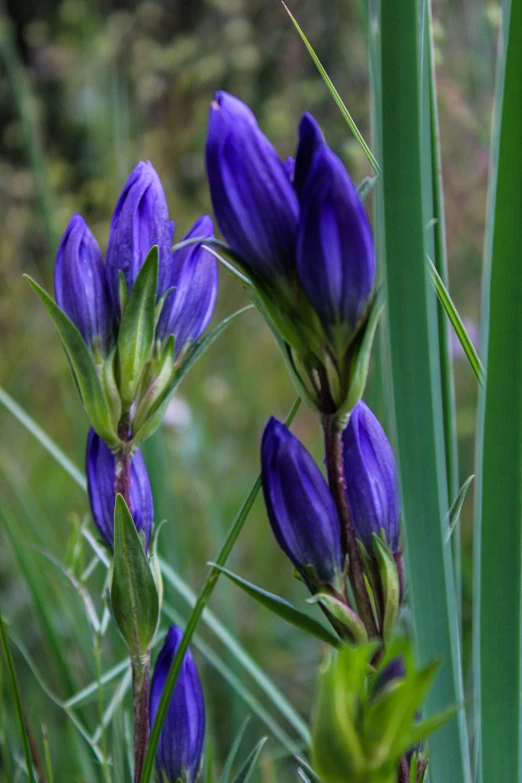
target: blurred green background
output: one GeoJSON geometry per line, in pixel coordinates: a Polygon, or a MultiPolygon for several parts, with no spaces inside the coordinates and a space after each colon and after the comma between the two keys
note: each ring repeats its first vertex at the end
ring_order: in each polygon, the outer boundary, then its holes
{"type": "MultiPolygon", "coordinates": [[[[204,169],[204,147],[208,106],[216,89],[226,89],[249,103],[283,157],[294,152],[298,119],[304,110],[312,111],[356,182],[369,173],[367,161],[349,132],[279,0],[150,0],[138,4],[122,0],[0,0],[0,383],[78,465],[82,467],[87,426],[59,341],[49,318],[21,276],[26,271],[51,291],[56,245],[73,211],[81,212],[105,250],[112,209],[129,172],[139,159],[150,159],[162,178],[179,240],[201,213],[211,211],[204,169]]],[[[259,467],[258,443],[268,415],[285,416],[295,395],[271,336],[256,312],[248,312],[225,333],[185,380],[162,428],[144,448],[154,488],[157,519],[168,519],[161,541],[161,554],[196,591],[259,467]]],[[[81,575],[90,553],[77,531],[88,510],[86,496],[20,423],[0,405],[0,607],[15,641],[26,646],[51,690],[64,699],[95,678],[95,660],[87,621],[77,594],[43,549],[81,575]]],[[[451,294],[471,334],[477,336],[495,44],[500,11],[497,3],[474,0],[436,0],[438,78],[451,294]]],[[[319,647],[222,582],[215,592],[211,607],[305,718],[311,708],[319,647]]],[[[293,0],[291,7],[364,135],[370,140],[368,67],[363,6],[358,0],[293,0]]],[[[28,721],[42,755],[42,724],[46,724],[56,781],[102,780],[96,761],[61,709],[46,696],[15,644],[14,651],[28,721]]],[[[231,569],[303,606],[305,595],[271,536],[262,503],[258,500],[231,559],[231,569]]],[[[244,716],[253,713],[240,696],[198,653],[206,694],[209,734],[218,770],[244,716]]],[[[455,351],[461,479],[473,472],[476,383],[457,347],[455,351]]],[[[1,749],[3,781],[15,779],[19,741],[5,678],[2,673],[1,749]]],[[[464,626],[469,638],[471,573],[471,500],[467,501],[463,516],[464,626]]],[[[245,292],[223,273],[214,323],[245,303],[245,292]]],[[[260,767],[260,781],[282,780],[281,744],[272,738],[260,767]]],[[[313,417],[302,409],[294,429],[319,458],[321,433],[313,417]]],[[[266,698],[223,646],[203,629],[202,636],[265,705],[266,698]]],[[[111,627],[103,640],[100,656],[102,671],[124,658],[123,648],[111,627]]],[[[125,722],[120,714],[107,731],[108,746],[123,755],[125,722]]],[[[248,727],[244,753],[267,729],[256,716],[248,727]]],[[[83,708],[82,719],[92,732],[97,724],[97,704],[83,708]]],[[[99,606],[103,577],[99,568],[88,583],[99,606]]],[[[187,604],[169,587],[167,599],[186,617],[187,604]]],[[[106,688],[104,699],[110,700],[118,680],[106,688]]],[[[296,732],[277,716],[292,738],[296,732]]]]}

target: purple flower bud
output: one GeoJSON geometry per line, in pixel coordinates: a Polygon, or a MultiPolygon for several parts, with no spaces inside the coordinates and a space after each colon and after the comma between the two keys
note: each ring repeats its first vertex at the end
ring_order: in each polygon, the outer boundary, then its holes
{"type": "MultiPolygon", "coordinates": [[[[175,289],[167,295],[157,327],[157,338],[164,340],[174,334],[176,357],[190,339],[193,344],[206,328],[212,316],[217,295],[218,283],[217,263],[213,256],[197,244],[175,251],[172,258],[169,286],[175,289]]],[[[207,215],[202,215],[183,239],[202,237],[214,237],[212,219],[207,215]]]]}
{"type": "MultiPolygon", "coordinates": [[[[86,469],[89,498],[93,519],[105,544],[112,550],[114,541],[115,473],[115,458],[108,447],[91,428],[88,435],[86,455],[86,469]]],[[[148,549],[154,518],[154,508],[150,481],[142,455],[139,451],[133,457],[131,467],[130,510],[138,532],[143,531],[145,535],[147,549],[148,549]]]]}
{"type": "Polygon", "coordinates": [[[388,544],[394,554],[399,550],[400,514],[397,465],[393,451],[384,431],[377,419],[365,403],[360,401],[351,413],[348,425],[343,434],[343,452],[348,502],[357,538],[361,540],[369,553],[373,552],[372,533],[379,535],[380,531],[384,530],[388,544]]]}
{"type": "MultiPolygon", "coordinates": [[[[199,774],[205,729],[205,714],[203,693],[198,673],[191,652],[187,650],[178,679],[175,686],[160,737],[156,757],[156,767],[160,780],[166,783],[176,783],[181,780],[185,783],[195,783],[199,774]]],[[[171,626],[156,662],[150,688],[150,719],[153,724],[171,664],[183,635],[182,631],[176,626],[171,626]]]]}
{"type": "Polygon", "coordinates": [[[297,198],[284,166],[275,149],[258,127],[255,117],[245,104],[225,92],[218,92],[210,108],[209,125],[206,148],[207,173],[214,210],[221,231],[232,248],[241,255],[257,277],[268,280],[275,275],[290,276],[295,266],[295,241],[298,213],[297,198]]]}
{"type": "Polygon", "coordinates": [[[301,123],[301,145],[306,147],[302,158],[309,158],[309,166],[305,177],[297,155],[295,184],[302,182],[300,194],[300,216],[297,243],[297,266],[300,283],[317,313],[326,332],[333,343],[343,349],[351,339],[354,330],[366,310],[375,279],[375,255],[371,229],[364,207],[350,178],[339,158],[330,151],[326,144],[316,143],[315,151],[309,156],[309,130],[304,133],[308,123],[301,123]]]}
{"type": "Polygon", "coordinates": [[[159,252],[159,263],[157,292],[158,297],[168,288],[168,279],[171,256],[173,225],[168,218],[168,207],[164,191],[159,176],[150,162],[139,162],[131,173],[119,198],[112,219],[106,260],[108,282],[114,305],[119,313],[119,280],[118,271],[122,271],[129,289],[133,286],[138,273],[151,248],[157,244],[159,252]]]}
{"type": "Polygon", "coordinates": [[[320,584],[338,585],[343,571],[340,523],[331,493],[319,468],[309,453],[287,427],[272,417],[265,428],[261,445],[262,483],[267,512],[274,534],[280,546],[314,593],[320,584]],[[312,579],[307,566],[311,566],[315,571],[318,584],[312,579]]]}
{"type": "Polygon", "coordinates": [[[325,144],[324,136],[317,122],[309,113],[305,112],[302,117],[299,126],[299,141],[296,158],[294,177],[294,187],[299,197],[310,169],[312,160],[318,148],[325,144]]]}
{"type": "Polygon", "coordinates": [[[381,695],[385,688],[397,681],[404,679],[406,675],[406,669],[404,661],[401,656],[397,656],[390,661],[380,673],[374,685],[373,692],[374,697],[381,695]]]}
{"type": "Polygon", "coordinates": [[[57,254],[54,279],[56,302],[81,332],[86,344],[90,347],[97,341],[104,355],[111,338],[113,322],[113,315],[110,297],[107,285],[105,268],[99,246],[84,220],[79,214],[75,214],[71,219],[62,237],[57,254]]]}

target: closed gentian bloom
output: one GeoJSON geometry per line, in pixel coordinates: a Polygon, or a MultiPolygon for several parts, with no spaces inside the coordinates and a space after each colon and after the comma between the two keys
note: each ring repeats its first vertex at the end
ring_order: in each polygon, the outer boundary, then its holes
{"type": "Polygon", "coordinates": [[[307,450],[285,425],[271,417],[265,428],[261,445],[262,484],[268,516],[277,541],[313,592],[322,584],[338,586],[343,569],[340,522],[329,488],[319,468],[307,450]],[[311,566],[315,570],[316,579],[312,578],[307,566],[311,566]]]}
{"type": "Polygon", "coordinates": [[[351,413],[348,425],[343,434],[343,453],[348,502],[356,535],[362,542],[370,554],[373,550],[372,541],[372,533],[379,535],[383,529],[388,545],[394,555],[399,549],[399,518],[400,514],[397,465],[393,451],[384,431],[377,419],[365,403],[360,401],[351,413]]]}
{"type": "Polygon", "coordinates": [[[101,352],[105,353],[111,337],[113,322],[113,313],[106,278],[106,274],[101,252],[95,239],[81,215],[75,214],[71,219],[63,235],[58,249],[55,268],[54,281],[56,301],[59,306],[77,327],[89,348],[97,341],[101,352]]]}
{"type": "MultiPolygon", "coordinates": [[[[89,498],[93,519],[105,544],[112,550],[114,542],[115,472],[115,458],[106,444],[91,428],[88,437],[86,455],[86,469],[89,498]]],[[[131,465],[130,510],[138,532],[144,531],[147,549],[148,548],[154,520],[154,507],[149,476],[141,453],[138,451],[133,457],[131,465]]]]}
{"type": "MultiPolygon", "coordinates": [[[[203,693],[197,669],[190,650],[187,650],[171,699],[161,733],[156,756],[156,769],[161,783],[176,783],[180,780],[184,783],[195,783],[200,769],[205,729],[205,714],[203,693]]],[[[171,626],[156,662],[150,688],[150,720],[152,725],[156,715],[170,667],[183,635],[182,631],[176,626],[171,626]]]]}
{"type": "Polygon", "coordinates": [[[317,143],[317,139],[310,141],[310,122],[305,117],[301,124],[301,144],[305,147],[303,154],[303,166],[309,161],[305,177],[298,150],[296,162],[295,184],[302,182],[300,192],[300,214],[297,243],[297,266],[299,281],[318,315],[325,330],[335,345],[339,339],[339,347],[345,347],[366,310],[375,279],[375,255],[371,229],[365,210],[354,185],[339,158],[323,143],[317,143]],[[312,143],[316,146],[310,155],[312,143]]]}
{"type": "Polygon", "coordinates": [[[118,200],[112,219],[108,245],[106,262],[108,283],[115,308],[119,311],[119,271],[123,272],[129,291],[132,287],[139,271],[151,248],[157,244],[159,253],[158,284],[157,289],[158,297],[167,289],[171,257],[173,225],[168,218],[168,207],[164,191],[159,176],[150,162],[139,162],[131,173],[118,200]]]}
{"type": "Polygon", "coordinates": [[[225,92],[218,92],[211,105],[206,150],[207,173],[214,210],[220,228],[228,243],[244,260],[255,276],[266,281],[276,276],[290,276],[295,266],[295,239],[298,215],[297,198],[284,165],[275,149],[259,128],[252,112],[243,102],[225,92]]]}
{"type": "MultiPolygon", "coordinates": [[[[217,296],[218,282],[217,262],[213,256],[199,245],[191,245],[173,252],[168,287],[175,289],[167,295],[158,324],[156,334],[159,339],[164,340],[174,334],[176,357],[189,340],[194,343],[206,328],[212,316],[217,296]]],[[[211,216],[203,215],[196,222],[183,240],[199,237],[214,237],[211,216]]]]}

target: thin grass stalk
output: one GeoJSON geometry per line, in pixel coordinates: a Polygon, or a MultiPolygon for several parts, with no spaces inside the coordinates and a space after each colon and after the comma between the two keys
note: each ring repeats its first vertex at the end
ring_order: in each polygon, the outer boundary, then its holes
{"type": "MultiPolygon", "coordinates": [[[[385,249],[392,393],[402,491],[407,564],[417,645],[421,664],[438,657],[442,660],[441,670],[427,705],[427,714],[464,701],[451,548],[445,545],[448,504],[441,393],[440,360],[437,347],[438,331],[436,304],[426,276],[424,202],[422,175],[421,71],[418,5],[410,0],[399,0],[394,3],[382,2],[380,6],[380,80],[382,92],[381,119],[385,249]]],[[[470,769],[465,718],[462,712],[430,741],[430,771],[432,783],[470,783],[470,769]]]]}

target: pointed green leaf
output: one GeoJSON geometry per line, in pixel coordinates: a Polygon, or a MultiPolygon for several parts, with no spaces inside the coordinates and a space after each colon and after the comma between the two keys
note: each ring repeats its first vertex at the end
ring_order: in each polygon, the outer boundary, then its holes
{"type": "Polygon", "coordinates": [[[29,276],[25,275],[26,279],[44,304],[54,322],[67,354],[80,394],[83,405],[93,427],[99,436],[110,446],[118,445],[118,439],[111,424],[110,416],[101,383],[99,378],[91,355],[78,329],[47,293],[29,276]]]}
{"type": "Polygon", "coordinates": [[[448,513],[448,517],[449,523],[446,541],[449,541],[460,517],[463,505],[467,495],[468,490],[475,476],[471,475],[462,486],[448,513]]]}
{"type": "Polygon", "coordinates": [[[432,734],[437,731],[456,715],[459,709],[458,707],[451,707],[446,710],[436,714],[423,721],[414,724],[411,729],[410,738],[410,747],[414,747],[426,739],[432,734]]]}
{"type": "Polygon", "coordinates": [[[484,386],[485,375],[484,368],[454,304],[435,266],[428,256],[428,267],[431,281],[436,292],[438,298],[455,332],[472,370],[480,386],[484,386]]]}
{"type": "Polygon", "coordinates": [[[233,783],[247,783],[251,776],[255,768],[264,745],[268,738],[269,737],[265,737],[257,744],[237,776],[234,778],[233,783]]]}
{"type": "Polygon", "coordinates": [[[159,597],[152,571],[131,514],[123,497],[119,493],[116,498],[114,521],[114,556],[111,569],[110,588],[111,610],[116,624],[132,655],[143,655],[148,649],[153,639],[159,619],[159,597]]]}
{"type": "Polygon", "coordinates": [[[154,246],[148,254],[139,272],[130,294],[121,322],[118,339],[118,351],[120,370],[120,392],[124,406],[128,409],[133,402],[140,377],[148,357],[154,338],[154,331],[158,269],[158,247],[154,246]]]}
{"type": "Polygon", "coordinates": [[[336,637],[323,625],[298,610],[291,604],[278,596],[268,592],[238,576],[229,570],[213,563],[208,564],[217,569],[252,598],[276,615],[303,631],[335,648],[340,648],[340,640],[336,637]]]}

